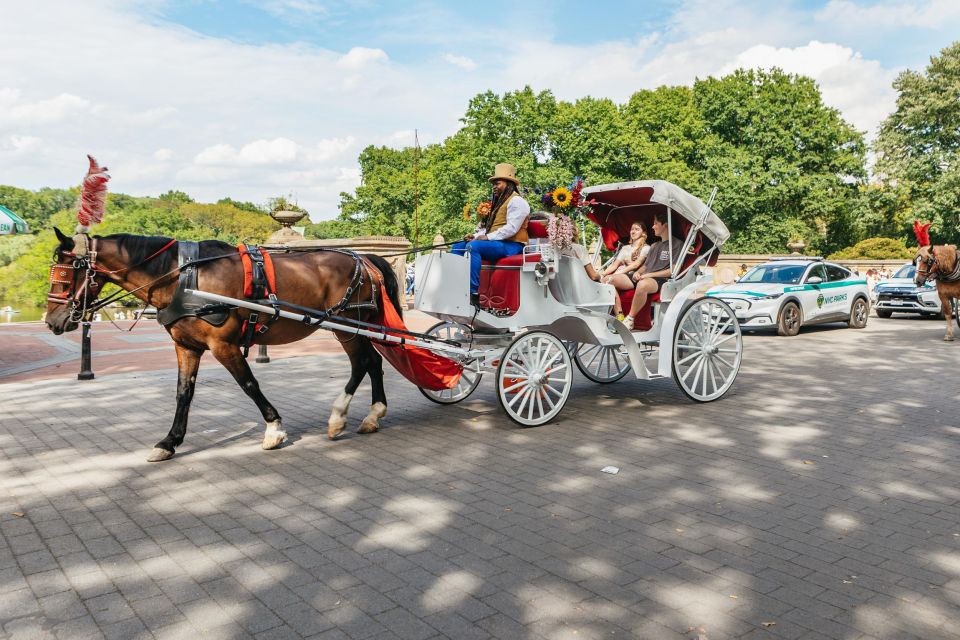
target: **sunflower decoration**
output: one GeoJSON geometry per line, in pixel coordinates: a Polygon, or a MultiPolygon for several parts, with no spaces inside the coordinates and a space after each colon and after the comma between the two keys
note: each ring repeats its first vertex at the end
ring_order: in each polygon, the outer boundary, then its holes
{"type": "Polygon", "coordinates": [[[470,218],[471,205],[469,203],[464,205],[463,210],[463,216],[464,220],[469,220],[470,218]]]}
{"type": "Polygon", "coordinates": [[[477,207],[477,212],[480,217],[484,218],[490,214],[491,208],[491,203],[488,201],[482,201],[477,207]]]}
{"type": "Polygon", "coordinates": [[[552,192],[552,199],[554,204],[559,208],[564,209],[570,206],[572,201],[572,195],[569,189],[565,187],[557,187],[552,192]]]}

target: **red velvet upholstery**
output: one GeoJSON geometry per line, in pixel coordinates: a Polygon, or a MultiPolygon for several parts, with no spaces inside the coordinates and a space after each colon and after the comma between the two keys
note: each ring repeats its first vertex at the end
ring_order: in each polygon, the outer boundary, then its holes
{"type": "MultiPolygon", "coordinates": [[[[645,331],[652,328],[652,302],[660,302],[661,293],[659,291],[649,296],[648,296],[645,304],[640,310],[635,318],[634,326],[634,330],[639,331],[645,331]]],[[[625,316],[628,314],[636,291],[632,288],[631,290],[618,292],[620,297],[621,307],[625,316]]]]}
{"type": "Polygon", "coordinates": [[[529,238],[548,238],[548,233],[547,222],[543,220],[529,220],[527,229],[529,238]]]}

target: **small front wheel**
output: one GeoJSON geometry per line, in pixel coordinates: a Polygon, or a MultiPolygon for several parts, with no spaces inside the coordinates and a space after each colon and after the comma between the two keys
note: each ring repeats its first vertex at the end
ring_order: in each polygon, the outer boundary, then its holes
{"type": "MultiPolygon", "coordinates": [[[[439,404],[455,404],[469,397],[481,382],[482,374],[464,367],[460,378],[453,388],[436,391],[420,388],[421,393],[428,399],[439,404]]],[[[469,343],[471,339],[471,329],[466,326],[451,322],[441,322],[426,330],[426,334],[440,339],[464,343],[469,343]]]]}
{"type": "Polygon", "coordinates": [[[861,298],[857,298],[853,304],[848,322],[848,326],[852,328],[859,329],[865,328],[868,321],[869,311],[869,307],[865,299],[861,298]]]}
{"type": "Polygon", "coordinates": [[[886,310],[879,309],[875,310],[878,317],[886,319],[891,317],[892,315],[892,311],[886,310]]]}
{"type": "Polygon", "coordinates": [[[781,336],[796,336],[799,332],[801,324],[801,313],[798,305],[794,302],[787,302],[781,310],[778,322],[778,334],[781,336]]]}
{"type": "Polygon", "coordinates": [[[629,358],[623,346],[619,345],[604,346],[592,344],[583,344],[573,353],[574,361],[578,368],[587,378],[596,383],[605,384],[615,382],[623,378],[631,369],[629,358]]]}
{"type": "Polygon", "coordinates": [[[497,372],[497,398],[510,419],[524,426],[538,426],[546,423],[559,414],[568,398],[572,387],[572,374],[570,353],[563,341],[548,332],[540,331],[531,331],[521,335],[509,346],[501,359],[497,372]]]}

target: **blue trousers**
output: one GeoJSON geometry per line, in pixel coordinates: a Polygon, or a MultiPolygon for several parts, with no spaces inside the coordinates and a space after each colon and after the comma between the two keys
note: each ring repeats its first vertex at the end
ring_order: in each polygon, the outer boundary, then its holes
{"type": "Polygon", "coordinates": [[[502,258],[518,254],[523,251],[524,243],[495,240],[473,240],[468,242],[463,241],[455,243],[451,248],[451,253],[462,255],[469,251],[471,264],[470,279],[470,294],[478,293],[482,260],[496,261],[502,258]]]}

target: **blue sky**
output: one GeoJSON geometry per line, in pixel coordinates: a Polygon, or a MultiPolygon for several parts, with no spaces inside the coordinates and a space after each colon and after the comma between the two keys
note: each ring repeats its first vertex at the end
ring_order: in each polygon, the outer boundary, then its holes
{"type": "Polygon", "coordinates": [[[728,73],[739,67],[778,67],[815,78],[826,101],[869,138],[896,103],[891,83],[903,68],[923,69],[930,57],[960,36],[960,0],[673,0],[666,2],[465,2],[324,0],[33,0],[6,7],[0,27],[0,183],[32,188],[75,185],[85,169],[85,153],[93,153],[112,169],[114,190],[143,196],[178,188],[205,202],[227,196],[261,203],[276,195],[294,195],[316,221],[336,216],[340,191],[351,191],[359,182],[357,155],[366,145],[409,145],[417,128],[422,143],[438,142],[454,132],[470,98],[485,90],[548,89],[565,101],[592,94],[624,103],[634,91],[666,84],[691,84],[695,78],[728,73]]]}

